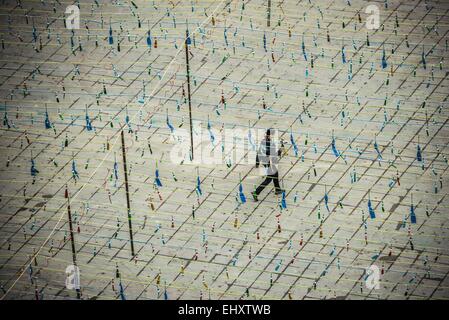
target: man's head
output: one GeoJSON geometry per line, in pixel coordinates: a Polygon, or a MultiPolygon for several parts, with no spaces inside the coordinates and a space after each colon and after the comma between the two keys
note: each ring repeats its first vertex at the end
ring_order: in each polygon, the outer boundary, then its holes
{"type": "Polygon", "coordinates": [[[266,139],[266,140],[270,140],[271,136],[271,133],[272,129],[270,128],[266,130],[266,137],[265,135],[266,139]]]}

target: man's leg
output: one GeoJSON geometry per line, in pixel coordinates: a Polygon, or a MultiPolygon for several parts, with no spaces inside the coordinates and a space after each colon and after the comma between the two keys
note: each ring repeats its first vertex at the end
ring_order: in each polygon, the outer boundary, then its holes
{"type": "Polygon", "coordinates": [[[277,195],[278,194],[282,193],[282,190],[279,183],[279,174],[277,171],[276,173],[272,175],[272,179],[275,187],[275,191],[277,195]]]}
{"type": "Polygon", "coordinates": [[[258,195],[259,195],[270,182],[271,182],[272,178],[271,176],[266,176],[265,180],[261,183],[261,185],[257,188],[255,192],[257,196],[258,195]]]}

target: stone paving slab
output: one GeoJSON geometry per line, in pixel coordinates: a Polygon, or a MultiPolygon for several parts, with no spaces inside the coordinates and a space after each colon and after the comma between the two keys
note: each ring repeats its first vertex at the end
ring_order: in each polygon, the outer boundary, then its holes
{"type": "Polygon", "coordinates": [[[448,299],[449,253],[446,244],[448,233],[448,144],[447,77],[449,4],[443,1],[341,1],[271,0],[271,8],[265,0],[91,1],[5,1],[0,10],[0,83],[2,123],[0,130],[0,297],[6,299],[164,299],[448,299]],[[272,127],[285,142],[285,151],[278,165],[286,204],[269,186],[253,203],[251,193],[264,178],[254,166],[255,151],[266,129],[272,127]],[[175,157],[174,150],[190,150],[189,98],[186,71],[185,38],[189,28],[189,58],[194,157],[175,157]],[[73,264],[72,239],[80,272],[80,293],[66,287],[66,268],[73,264]],[[65,9],[71,4],[79,7],[80,29],[67,29],[65,9]],[[379,8],[380,28],[367,29],[368,4],[379,8]],[[128,181],[125,181],[120,131],[124,131],[128,181]],[[131,249],[126,187],[128,184],[134,253],[131,249]],[[369,267],[379,272],[379,288],[370,285],[377,277],[366,272],[369,267]],[[70,204],[74,236],[70,236],[68,208],[70,204]],[[411,204],[416,215],[416,224],[410,218],[411,204]],[[340,156],[336,157],[332,148],[333,140],[340,156]],[[247,202],[240,199],[240,184],[247,202]],[[157,169],[162,186],[155,183],[157,169]],[[376,215],[371,219],[369,203],[376,215]],[[268,27],[267,10],[271,15],[268,27]]]}

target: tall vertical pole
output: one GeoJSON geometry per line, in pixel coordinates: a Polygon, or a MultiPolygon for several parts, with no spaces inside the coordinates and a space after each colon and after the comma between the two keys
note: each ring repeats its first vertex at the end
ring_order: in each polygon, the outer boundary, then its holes
{"type": "Polygon", "coordinates": [[[37,277],[34,281],[35,291],[35,300],[39,300],[39,293],[37,283],[37,277]]]}
{"type": "Polygon", "coordinates": [[[187,88],[188,96],[189,114],[190,132],[191,152],[191,157],[193,161],[194,156],[193,139],[193,129],[192,120],[191,101],[191,97],[190,80],[190,76],[189,55],[189,48],[188,46],[190,41],[188,28],[186,31],[185,48],[186,59],[187,77],[187,88]]]}
{"type": "Polygon", "coordinates": [[[271,0],[268,0],[267,13],[267,27],[270,27],[271,13],[271,0]]]}
{"type": "MultiPolygon", "coordinates": [[[[73,265],[77,268],[76,250],[75,246],[74,237],[73,226],[71,213],[70,200],[70,196],[66,186],[67,198],[67,209],[69,225],[70,237],[71,243],[72,257],[73,265]]],[[[77,293],[77,299],[81,298],[80,288],[79,287],[79,283],[77,283],[76,291],[77,293]]],[[[77,275],[76,273],[75,281],[79,281],[79,276],[78,269],[76,269],[77,275]]]]}
{"type": "Polygon", "coordinates": [[[126,156],[125,145],[124,132],[122,128],[121,133],[122,150],[123,160],[124,173],[125,181],[126,198],[127,206],[127,214],[128,218],[129,230],[131,249],[132,257],[136,256],[135,255],[133,238],[132,223],[132,219],[130,211],[129,187],[128,184],[127,165],[126,156]]]}

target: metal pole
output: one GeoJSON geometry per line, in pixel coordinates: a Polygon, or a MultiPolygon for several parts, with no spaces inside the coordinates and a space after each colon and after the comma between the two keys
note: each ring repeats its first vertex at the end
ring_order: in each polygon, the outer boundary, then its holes
{"type": "Polygon", "coordinates": [[[124,173],[125,181],[126,198],[127,204],[127,211],[129,227],[129,231],[131,248],[132,257],[136,256],[135,255],[133,239],[132,223],[131,219],[130,208],[129,189],[128,182],[127,169],[126,154],[125,147],[124,132],[122,128],[121,133],[122,150],[123,160],[124,173]]]}
{"type": "Polygon", "coordinates": [[[189,47],[188,49],[189,33],[187,28],[186,32],[185,47],[186,60],[187,76],[187,87],[188,95],[189,115],[190,130],[191,154],[192,161],[194,157],[193,138],[193,129],[192,120],[191,101],[191,97],[190,80],[190,76],[189,55],[189,47]]]}
{"type": "Polygon", "coordinates": [[[270,27],[271,11],[271,0],[268,0],[267,15],[267,27],[270,27]]]}
{"type": "MultiPolygon", "coordinates": [[[[70,196],[66,186],[67,194],[67,209],[69,224],[70,238],[71,242],[72,258],[73,264],[76,268],[77,266],[76,251],[74,239],[74,235],[73,228],[71,212],[70,201],[70,196]]],[[[80,288],[76,288],[77,296],[77,300],[81,298],[80,288]]],[[[79,276],[79,275],[80,274],[76,275],[79,276]]]]}

